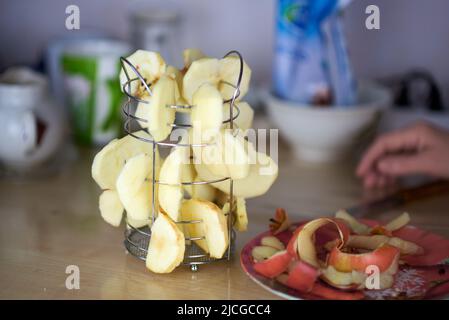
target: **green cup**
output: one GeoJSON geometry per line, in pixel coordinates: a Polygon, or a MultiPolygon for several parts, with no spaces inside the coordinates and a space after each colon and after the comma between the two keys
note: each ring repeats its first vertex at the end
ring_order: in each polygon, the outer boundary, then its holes
{"type": "Polygon", "coordinates": [[[122,128],[122,120],[120,108],[124,98],[119,85],[120,56],[127,56],[131,49],[126,43],[112,40],[89,40],[78,41],[67,46],[61,56],[61,61],[64,83],[64,94],[71,118],[72,129],[76,142],[83,145],[103,145],[120,135],[122,128]]]}

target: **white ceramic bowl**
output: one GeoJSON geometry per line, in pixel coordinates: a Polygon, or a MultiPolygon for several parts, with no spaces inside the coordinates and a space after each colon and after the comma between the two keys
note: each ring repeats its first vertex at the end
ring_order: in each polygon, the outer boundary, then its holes
{"type": "Polygon", "coordinates": [[[339,107],[335,106],[323,107],[314,107],[280,99],[267,92],[263,96],[270,118],[279,132],[292,146],[297,157],[302,160],[310,162],[328,162],[342,160],[347,154],[351,152],[354,146],[359,143],[367,130],[373,130],[379,120],[381,112],[391,104],[391,96],[388,90],[373,83],[360,83],[358,93],[359,105],[348,107],[339,107]]]}

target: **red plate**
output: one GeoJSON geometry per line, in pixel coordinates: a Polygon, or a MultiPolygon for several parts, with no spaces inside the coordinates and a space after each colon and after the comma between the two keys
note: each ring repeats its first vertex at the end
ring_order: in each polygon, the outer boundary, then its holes
{"type": "MultiPolygon", "coordinates": [[[[401,265],[392,288],[384,290],[366,290],[362,291],[364,299],[440,299],[449,298],[449,240],[435,234],[411,226],[407,226],[393,233],[394,236],[414,242],[424,248],[426,254],[418,256],[406,256],[402,258],[408,265],[401,265]]],[[[242,250],[240,258],[242,267],[251,279],[272,293],[287,299],[333,299],[356,299],[360,294],[339,290],[320,282],[319,288],[323,295],[315,295],[303,293],[287,287],[275,280],[269,279],[257,273],[253,267],[254,262],[251,253],[253,247],[260,245],[261,238],[272,235],[269,230],[260,234],[247,243],[242,250]]],[[[293,232],[287,230],[275,236],[286,245],[293,232]]],[[[376,221],[365,220],[361,222],[371,225],[378,225],[376,221]]]]}

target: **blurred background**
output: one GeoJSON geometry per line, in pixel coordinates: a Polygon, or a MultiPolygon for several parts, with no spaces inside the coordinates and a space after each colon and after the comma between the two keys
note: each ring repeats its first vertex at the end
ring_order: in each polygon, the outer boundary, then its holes
{"type": "MultiPolygon", "coordinates": [[[[311,120],[292,104],[308,105],[308,101],[276,100],[276,91],[271,97],[273,74],[276,70],[276,49],[277,23],[279,16],[278,1],[272,0],[183,1],[169,0],[162,1],[78,0],[64,0],[10,1],[0,2],[0,73],[14,66],[25,66],[49,76],[49,98],[54,106],[52,110],[59,109],[75,130],[82,130],[83,120],[66,114],[68,104],[72,104],[81,93],[76,78],[62,83],[61,73],[73,71],[68,57],[61,68],[61,57],[73,39],[112,39],[121,41],[106,46],[106,51],[113,51],[118,56],[144,46],[148,49],[164,51],[167,61],[182,68],[182,50],[190,47],[199,48],[208,55],[219,57],[231,49],[238,49],[252,70],[251,89],[247,99],[256,111],[255,115],[266,115],[264,125],[281,129],[281,135],[291,145],[312,144],[317,147],[321,142],[307,137],[318,134],[309,127],[328,126],[325,119],[311,120]],[[68,30],[65,25],[68,15],[65,9],[70,5],[77,5],[80,11],[80,30],[68,30]],[[287,106],[286,113],[293,112],[290,119],[278,118],[276,110],[287,106]],[[70,102],[63,93],[68,87],[73,91],[70,102]],[[299,123],[306,130],[299,132],[289,128],[299,123]],[[282,128],[284,122],[293,121],[282,128]]],[[[378,104],[363,120],[355,115],[332,115],[343,120],[333,120],[331,135],[351,127],[348,123],[363,123],[340,137],[347,141],[369,132],[385,131],[422,118],[448,126],[449,86],[449,23],[447,17],[449,2],[445,0],[382,0],[372,1],[344,1],[338,18],[342,28],[345,49],[348,53],[351,75],[359,84],[367,80],[383,87],[374,93],[373,100],[353,102],[362,105],[378,104]],[[366,8],[374,3],[380,10],[380,30],[369,30],[364,26],[367,18],[366,8]],[[379,122],[379,109],[382,109],[383,120],[379,122]]],[[[303,151],[295,152],[299,158],[312,161],[330,160],[337,157],[316,150],[309,152],[303,151]]],[[[109,133],[92,140],[77,136],[77,141],[86,144],[102,145],[117,134],[109,133]]],[[[35,139],[42,138],[38,130],[35,139]]],[[[325,100],[325,104],[332,105],[332,101],[325,100]]],[[[43,124],[37,121],[37,129],[43,124]]],[[[324,144],[319,148],[329,148],[324,144]]]]}
{"type": "MultiPolygon", "coordinates": [[[[253,79],[256,84],[263,83],[271,78],[274,39],[276,0],[236,0],[218,1],[190,0],[186,1],[166,0],[162,1],[78,0],[44,0],[31,1],[22,0],[0,2],[0,40],[3,44],[0,50],[0,69],[19,64],[37,65],[41,60],[50,41],[56,37],[92,30],[97,32],[101,31],[121,39],[129,39],[131,23],[129,19],[129,10],[140,5],[149,5],[159,8],[171,8],[180,13],[182,25],[177,39],[180,50],[190,47],[196,47],[213,56],[219,56],[232,48],[238,49],[249,63],[253,72],[253,79]],[[68,30],[64,27],[66,18],[65,9],[70,4],[78,5],[81,12],[81,27],[79,31],[68,30]]],[[[449,23],[447,16],[449,10],[449,2],[445,0],[377,0],[373,1],[357,0],[350,3],[344,12],[343,22],[353,68],[357,77],[366,78],[382,78],[404,73],[416,68],[423,68],[432,73],[441,89],[445,106],[449,104],[449,23]],[[381,11],[381,30],[367,30],[364,26],[366,18],[365,9],[370,4],[377,4],[381,11]]]]}

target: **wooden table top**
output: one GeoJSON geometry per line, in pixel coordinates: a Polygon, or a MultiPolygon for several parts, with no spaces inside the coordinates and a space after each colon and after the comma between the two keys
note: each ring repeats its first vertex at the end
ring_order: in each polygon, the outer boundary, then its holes
{"type": "MultiPolygon", "coordinates": [[[[105,223],[100,216],[98,209],[99,189],[90,177],[90,169],[94,152],[81,149],[79,159],[59,174],[39,180],[21,180],[6,178],[0,180],[0,298],[63,299],[274,299],[278,298],[261,288],[245,275],[240,266],[238,254],[245,243],[258,233],[267,229],[268,221],[277,207],[285,207],[293,221],[325,214],[333,214],[336,209],[351,206],[370,196],[364,191],[353,173],[354,168],[352,164],[308,165],[296,161],[286,147],[282,147],[279,157],[280,165],[280,176],[267,195],[247,201],[250,222],[249,231],[237,234],[236,254],[231,262],[224,261],[200,267],[198,272],[192,273],[188,267],[179,267],[171,274],[157,275],[146,270],[143,262],[126,253],[123,244],[124,227],[114,228],[105,223]],[[80,290],[68,290],[65,286],[67,265],[77,265],[80,270],[80,290]]],[[[387,220],[404,210],[410,211],[413,224],[449,237],[449,196],[441,195],[377,215],[376,219],[387,220]]]]}

